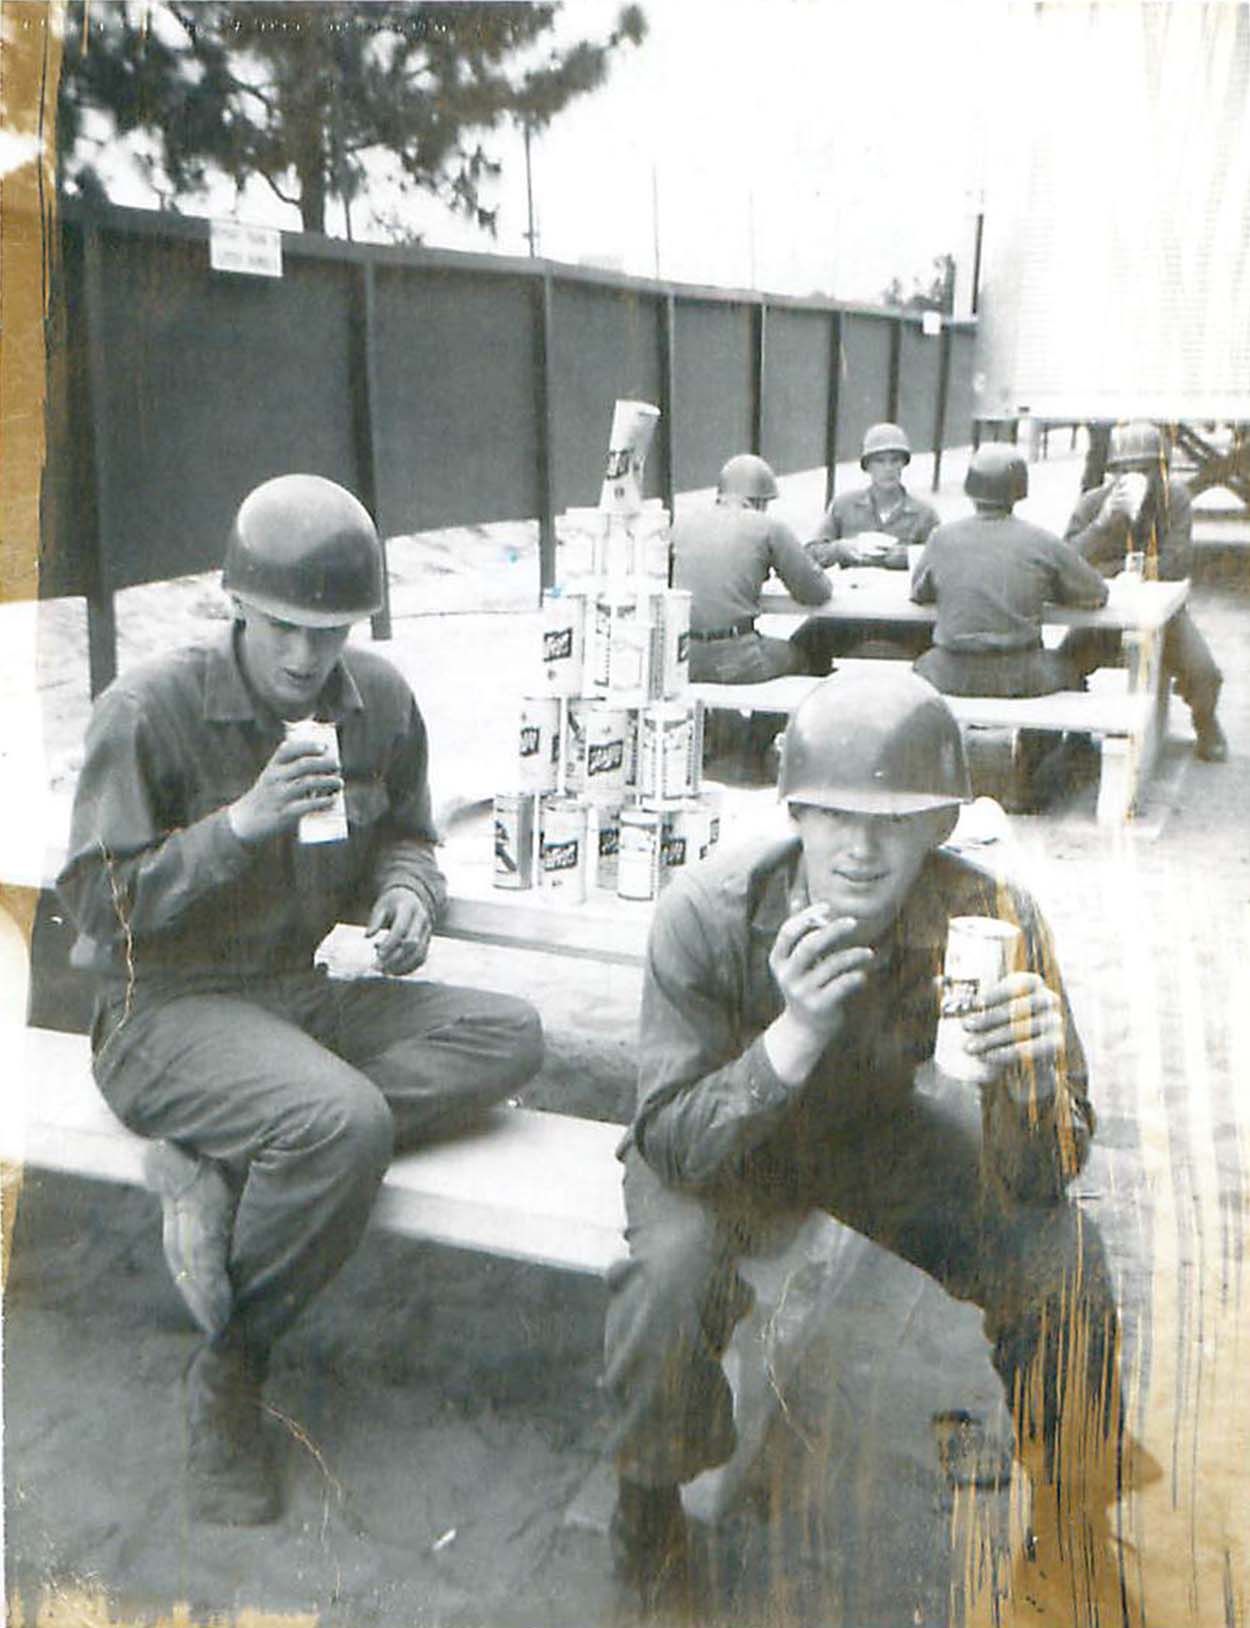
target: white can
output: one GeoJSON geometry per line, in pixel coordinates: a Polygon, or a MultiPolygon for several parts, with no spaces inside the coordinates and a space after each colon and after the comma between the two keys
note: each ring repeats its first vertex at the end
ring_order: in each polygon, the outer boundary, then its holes
{"type": "Polygon", "coordinates": [[[597,570],[607,578],[633,577],[637,571],[638,547],[632,523],[626,516],[613,514],[606,517],[607,523],[602,539],[601,549],[596,558],[597,570]]]}
{"type": "MultiPolygon", "coordinates": [[[[346,840],[349,834],[344,790],[341,786],[330,804],[304,815],[299,819],[298,838],[301,844],[316,844],[346,840]]],[[[337,728],[335,724],[309,718],[285,722],[285,738],[321,748],[329,765],[341,770],[337,728]]]]}
{"type": "Polygon", "coordinates": [[[602,571],[601,556],[607,518],[598,508],[571,507],[556,519],[561,581],[593,577],[602,571]]]}
{"type": "Polygon", "coordinates": [[[942,979],[941,1012],[938,1025],[934,1058],[938,1071],[955,1080],[984,1083],[994,1079],[998,1071],[983,1059],[966,1051],[963,1018],[975,1009],[987,989],[1007,975],[1015,966],[1022,934],[1017,926],[993,917],[965,916],[950,918],[942,979]]]}
{"type": "Polygon", "coordinates": [[[696,788],[693,771],[696,731],[695,708],[691,704],[679,702],[655,702],[643,708],[640,713],[637,788],[641,801],[656,804],[670,804],[690,797],[696,788]]]}
{"type": "Polygon", "coordinates": [[[656,897],[659,887],[663,816],[658,811],[638,808],[625,808],[621,813],[619,847],[617,893],[619,897],[638,900],[649,900],[656,897]]]}
{"type": "Polygon", "coordinates": [[[689,645],[692,594],[687,590],[669,589],[659,596],[662,624],[662,642],[657,665],[655,689],[660,697],[671,697],[683,693],[689,683],[689,645]]]}
{"type": "Polygon", "coordinates": [[[560,757],[560,697],[552,695],[523,697],[521,705],[518,742],[519,783],[522,790],[543,794],[557,791],[560,757]]]}
{"type": "Polygon", "coordinates": [[[716,847],[720,839],[721,815],[721,795],[720,788],[701,790],[696,797],[699,805],[705,809],[707,821],[707,848],[709,852],[716,847]]]}
{"type": "Polygon", "coordinates": [[[588,864],[589,812],[586,804],[572,798],[543,798],[540,804],[540,829],[538,863],[538,883],[540,890],[560,897],[568,902],[583,902],[586,896],[588,864]]]}
{"type": "Polygon", "coordinates": [[[537,796],[531,791],[496,794],[493,805],[494,846],[493,886],[504,889],[523,890],[532,887],[533,881],[537,809],[537,796]]]}
{"type": "Polygon", "coordinates": [[[564,593],[549,591],[543,595],[542,655],[543,670],[550,693],[567,696],[580,694],[584,688],[587,627],[587,595],[575,590],[564,593]]]}
{"type": "Polygon", "coordinates": [[[628,747],[626,710],[595,699],[575,699],[568,703],[567,734],[565,750],[565,787],[568,792],[591,797],[596,801],[611,800],[622,801],[625,789],[628,747]]]}
{"type": "Polygon", "coordinates": [[[642,489],[645,460],[660,412],[653,404],[635,400],[618,399],[615,403],[599,506],[606,511],[635,515],[643,506],[642,489]]]}
{"type": "Polygon", "coordinates": [[[596,596],[593,624],[591,682],[596,690],[616,695],[647,695],[651,692],[653,660],[653,626],[648,613],[648,598],[629,588],[610,585],[596,596]]]}

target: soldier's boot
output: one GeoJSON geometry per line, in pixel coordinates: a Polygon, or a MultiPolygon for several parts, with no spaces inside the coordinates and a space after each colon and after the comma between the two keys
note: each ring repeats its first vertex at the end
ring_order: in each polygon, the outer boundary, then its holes
{"type": "Polygon", "coordinates": [[[147,1184],[159,1195],[163,1213],[162,1241],[165,1257],[175,1284],[199,1327],[211,1338],[227,1325],[234,1300],[227,1267],[238,1197],[217,1162],[194,1156],[170,1141],[154,1141],[145,1152],[144,1171],[147,1184]]]}

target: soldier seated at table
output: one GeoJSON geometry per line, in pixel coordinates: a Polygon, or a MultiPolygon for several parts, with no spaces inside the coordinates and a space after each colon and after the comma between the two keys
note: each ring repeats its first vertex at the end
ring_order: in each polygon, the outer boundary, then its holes
{"type": "Polygon", "coordinates": [[[244,1526],[278,1518],[282,1488],[261,1398],[274,1347],[354,1251],[394,1152],[455,1131],[522,1085],[540,1066],[543,1036],[536,1011],[513,996],[405,978],[423,963],[447,890],[435,856],[425,723],[406,681],[376,653],[346,647],[351,626],[382,605],[382,552],[372,518],[351,493],[318,475],[283,475],[262,483],[241,502],[227,544],[223,584],[234,600],[234,621],[218,640],[157,657],[122,673],[94,704],[74,805],[69,858],[57,884],[79,931],[74,960],[98,976],[92,1067],[102,1094],[124,1125],[150,1140],[144,1170],[164,1205],[164,1248],[173,1279],[203,1336],[186,1372],[186,1489],[192,1518],[244,1526]],[[375,948],[376,976],[339,982],[313,961],[325,933],[360,909],[375,948]],[[321,720],[324,745],[307,738],[311,719],[321,720]]]}
{"type": "MultiPolygon", "coordinates": [[[[804,670],[800,653],[790,640],[766,636],[755,630],[763,584],[774,571],[793,597],[804,605],[816,606],[828,600],[831,590],[827,574],[807,556],[792,529],[765,512],[779,493],[775,474],[766,461],[752,453],[731,457],[719,472],[715,505],[681,516],[672,531],[673,585],[691,592],[690,677],[693,682],[749,684],[804,670]]],[[[736,766],[749,777],[773,778],[765,763],[773,740],[785,723],[784,715],[758,712],[746,720],[720,711],[711,714],[705,738],[705,755],[736,766]]]]}
{"type": "MultiPolygon", "coordinates": [[[[910,593],[918,603],[937,603],[933,645],[916,660],[914,668],[945,694],[1023,698],[1083,687],[1086,671],[1065,646],[1053,651],[1042,644],[1042,618],[1046,602],[1097,608],[1107,600],[1107,585],[1095,570],[1054,534],[1014,516],[1012,507],[1028,493],[1028,468],[1016,447],[990,442],[973,453],[964,483],[975,513],[934,530],[914,574],[910,593]]],[[[1011,784],[1000,796],[1013,811],[1028,812],[1045,800],[1044,783],[1069,771],[1077,743],[1069,742],[1066,751],[1044,732],[1022,730],[1016,735],[1011,784]]]]}
{"type": "Polygon", "coordinates": [[[676,883],[659,902],[650,935],[642,994],[638,1112],[622,1148],[629,1255],[610,1272],[605,1382],[617,1412],[613,1438],[619,1482],[611,1538],[617,1574],[655,1611],[691,1609],[688,1535],[679,1488],[735,1451],[734,1407],[721,1359],[752,1298],[737,1263],[764,1239],[774,1246],[815,1207],[873,1239],[983,1310],[992,1356],[1016,1425],[1016,1453],[1032,1484],[1033,1543],[1013,1583],[1021,1620],[1061,1627],[1119,1618],[1123,1577],[1106,1511],[1123,1486],[1118,1319],[1097,1228],[1065,1195],[1086,1158],[1093,1123],[1083,1052],[1045,923],[1026,892],[942,849],[971,790],[959,726],[937,691],[903,666],[831,676],[796,708],[784,739],[779,793],[790,811],[791,833],[728,852],[676,883]],[[1010,971],[986,985],[963,1030],[984,1084],[917,1087],[916,1071],[934,1052],[947,927],[954,916],[994,917],[1020,928],[1019,955],[1010,971]]]}
{"type": "MultiPolygon", "coordinates": [[[[1168,474],[1168,447],[1157,425],[1146,421],[1130,421],[1111,428],[1105,467],[1110,478],[1082,494],[1068,523],[1065,539],[1099,571],[1110,577],[1123,571],[1131,554],[1145,579],[1181,580],[1192,571],[1192,505],[1185,482],[1168,474]]],[[[1215,714],[1223,677],[1202,634],[1184,606],[1169,621],[1164,636],[1162,659],[1165,674],[1176,679],[1177,687],[1190,709],[1196,738],[1195,755],[1208,762],[1224,762],[1228,755],[1227,740],[1215,714]]],[[[1086,671],[1119,660],[1119,643],[1113,633],[1076,629],[1065,642],[1069,658],[1086,671]]]]}
{"type": "MultiPolygon", "coordinates": [[[[870,426],[863,437],[860,464],[869,477],[869,485],[833,498],[814,537],[804,545],[810,557],[822,566],[870,566],[902,571],[908,567],[908,548],[925,542],[940,520],[933,505],[908,493],[901,476],[912,456],[909,438],[901,426],[886,421],[870,426]]],[[[827,674],[834,657],[853,653],[911,658],[928,646],[928,629],[896,627],[883,634],[881,625],[839,619],[837,625],[814,617],[797,630],[792,640],[801,653],[804,672],[827,674]]]]}

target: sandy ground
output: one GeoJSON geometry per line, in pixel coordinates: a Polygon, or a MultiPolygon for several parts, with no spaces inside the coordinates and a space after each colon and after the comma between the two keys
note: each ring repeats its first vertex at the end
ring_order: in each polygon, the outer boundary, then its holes
{"type": "MultiPolygon", "coordinates": [[[[374,1235],[281,1350],[271,1403],[298,1427],[284,1431],[289,1510],[275,1529],[233,1532],[190,1526],[180,1495],[177,1379],[195,1342],[160,1256],[156,1205],[142,1194],[29,1173],[23,1189],[4,1319],[7,1585],[12,1623],[267,1619],[352,1624],[598,1624],[625,1620],[608,1580],[599,1368],[604,1289],[596,1282],[374,1235]]],[[[1223,768],[1195,762],[1184,708],[1173,703],[1172,738],[1145,817],[1122,834],[1096,827],[1090,781],[1074,784],[1045,815],[1011,818],[1007,859],[1030,879],[1049,913],[1091,1059],[1101,1124],[1098,1152],[1082,1180],[1083,1204],[1108,1241],[1129,1327],[1137,1429],[1166,1474],[1130,1512],[1153,1615],[1162,1628],[1250,1622],[1247,1356],[1250,1328],[1244,1272],[1250,1075],[1250,860],[1244,812],[1250,793],[1250,552],[1206,558],[1192,604],[1228,676],[1223,713],[1234,756],[1223,768]]],[[[867,1246],[852,1251],[818,1337],[789,1389],[793,1428],[776,1433],[763,1473],[803,1486],[801,1531],[743,1497],[702,1544],[704,1620],[895,1627],[946,1622],[955,1507],[933,1445],[932,1414],[961,1407],[1003,1430],[977,1318],[910,1269],[867,1246]]],[[[431,725],[438,799],[449,808],[487,796],[505,768],[535,638],[533,528],[491,528],[398,543],[390,550],[396,637],[388,652],[412,681],[431,725]]],[[[621,1120],[629,1113],[637,973],[437,942],[431,972],[527,993],[545,1013],[552,1056],[527,1097],[536,1105],[621,1120]]],[[[7,754],[30,793],[6,813],[5,851],[39,870],[46,838],[63,823],[87,708],[83,608],[68,602],[43,607],[37,636],[8,606],[0,702],[13,717],[37,654],[41,736],[9,730],[7,754]]],[[[119,603],[123,662],[201,632],[221,603],[210,580],[131,589],[119,603]]],[[[1062,525],[1080,466],[1063,455],[1034,468],[1033,518],[1062,525]]],[[[767,790],[730,792],[731,837],[777,818],[767,790]]],[[[810,475],[787,482],[782,511],[802,527],[816,516],[823,483],[810,475]]],[[[453,825],[451,858],[488,840],[473,809],[453,825]]],[[[939,506],[958,513],[961,460],[948,458],[939,506]]]]}

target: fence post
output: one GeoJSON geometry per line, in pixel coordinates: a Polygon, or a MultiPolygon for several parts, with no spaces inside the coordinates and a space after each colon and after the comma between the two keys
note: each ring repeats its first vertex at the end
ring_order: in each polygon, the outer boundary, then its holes
{"type": "Polygon", "coordinates": [[[933,471],[931,489],[936,493],[940,485],[942,456],[945,436],[952,340],[952,333],[948,318],[942,318],[933,436],[933,471]]]}
{"type": "Polygon", "coordinates": [[[85,571],[88,631],[89,687],[93,699],[113,680],[117,671],[117,633],[109,545],[113,512],[105,440],[105,417],[103,408],[108,359],[105,355],[99,232],[94,224],[84,223],[84,313],[86,324],[88,419],[91,445],[90,475],[93,520],[85,571]]]}
{"type": "Polygon", "coordinates": [[[540,588],[547,589],[555,584],[556,544],[554,520],[555,497],[552,453],[553,441],[553,408],[551,387],[553,310],[551,274],[544,270],[535,281],[534,397],[536,433],[535,470],[540,532],[539,536],[540,588]]]}
{"type": "Polygon", "coordinates": [[[828,378],[825,444],[826,476],[825,503],[827,507],[832,501],[835,492],[838,449],[840,386],[842,367],[842,312],[835,309],[830,314],[830,350],[828,378]]]}
{"type": "Polygon", "coordinates": [[[375,437],[377,387],[375,340],[376,304],[374,264],[365,260],[355,268],[352,293],[351,354],[349,365],[349,388],[357,478],[361,500],[374,516],[382,542],[383,574],[383,604],[370,621],[374,640],[386,640],[392,638],[392,627],[386,547],[386,529],[379,505],[378,461],[375,437]]]}
{"type": "Polygon", "coordinates": [[[750,422],[751,450],[757,455],[762,455],[762,443],[766,350],[766,302],[762,297],[751,308],[752,341],[751,346],[751,379],[750,422]]]}
{"type": "Polygon", "coordinates": [[[892,422],[897,422],[899,417],[901,354],[903,319],[896,316],[890,320],[890,337],[886,412],[885,417],[892,422]]]}

